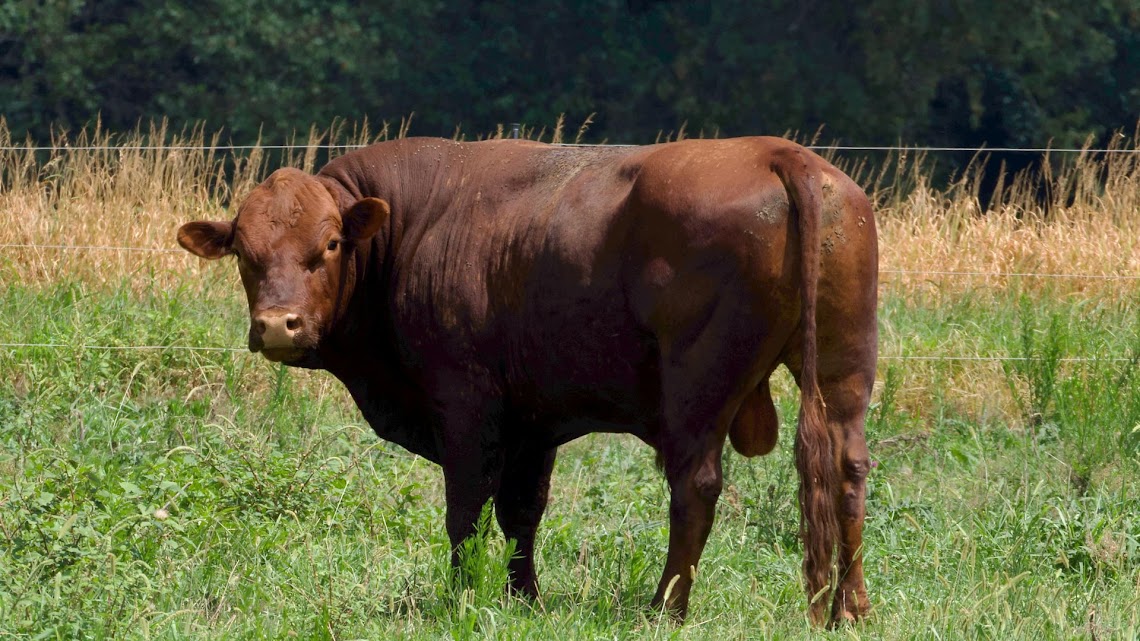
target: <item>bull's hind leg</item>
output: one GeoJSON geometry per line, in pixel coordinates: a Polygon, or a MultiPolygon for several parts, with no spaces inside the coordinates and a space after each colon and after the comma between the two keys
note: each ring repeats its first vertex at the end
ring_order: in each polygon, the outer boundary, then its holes
{"type": "Polygon", "coordinates": [[[671,492],[669,511],[670,520],[668,553],[662,577],[652,603],[654,609],[665,607],[681,620],[687,614],[690,592],[696,577],[696,570],[714,520],[716,504],[722,488],[723,479],[721,458],[724,436],[723,431],[719,438],[710,433],[689,443],[695,451],[684,451],[676,445],[666,445],[662,447],[665,471],[671,492]]]}
{"type": "MultiPolygon", "coordinates": [[[[710,303],[714,310],[688,340],[661,341],[661,423],[654,437],[671,491],[669,549],[663,574],[652,603],[656,607],[664,606],[680,618],[685,616],[699,560],[713,524],[715,509],[723,484],[722,453],[729,429],[745,399],[754,395],[761,376],[774,366],[783,340],[773,340],[755,331],[756,317],[745,307],[732,304],[728,295],[710,303]]],[[[767,421],[766,410],[758,402],[745,411],[756,413],[750,418],[767,421]]],[[[761,443],[758,450],[769,446],[761,443]]]]}
{"type": "Polygon", "coordinates": [[[839,448],[840,471],[836,513],[839,526],[838,573],[839,585],[834,594],[832,613],[832,623],[861,618],[869,611],[869,604],[863,573],[863,530],[865,511],[866,478],[870,468],[869,455],[864,432],[864,422],[874,378],[874,360],[872,356],[870,370],[862,369],[834,378],[825,378],[821,383],[821,390],[827,406],[827,416],[829,429],[839,448]]]}
{"type": "Polygon", "coordinates": [[[508,565],[510,576],[508,590],[530,598],[538,598],[538,588],[534,565],[535,535],[547,503],[551,476],[555,460],[556,449],[522,445],[506,460],[498,491],[495,496],[495,507],[498,522],[506,538],[516,542],[515,554],[508,565]]]}
{"type": "MultiPolygon", "coordinates": [[[[831,620],[833,624],[861,618],[870,610],[863,572],[863,529],[865,514],[866,478],[870,468],[869,455],[865,437],[864,423],[875,375],[875,332],[873,326],[865,332],[854,331],[849,317],[844,327],[852,329],[844,334],[825,337],[821,346],[819,385],[826,408],[827,425],[836,454],[838,484],[834,501],[836,519],[839,528],[837,569],[838,585],[834,587],[831,620]]],[[[798,382],[800,375],[798,353],[786,362],[798,382]]]]}

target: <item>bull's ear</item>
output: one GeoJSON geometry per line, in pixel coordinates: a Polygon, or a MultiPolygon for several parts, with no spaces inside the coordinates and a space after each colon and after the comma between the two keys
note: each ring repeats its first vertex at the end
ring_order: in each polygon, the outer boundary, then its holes
{"type": "Polygon", "coordinates": [[[183,225],[179,230],[177,236],[178,243],[188,251],[200,257],[211,260],[220,258],[228,254],[233,225],[232,221],[195,221],[183,225]]]}
{"type": "Polygon", "coordinates": [[[384,200],[376,198],[364,198],[356,203],[342,215],[342,232],[346,240],[357,242],[367,241],[380,230],[389,218],[390,210],[389,204],[384,200]]]}

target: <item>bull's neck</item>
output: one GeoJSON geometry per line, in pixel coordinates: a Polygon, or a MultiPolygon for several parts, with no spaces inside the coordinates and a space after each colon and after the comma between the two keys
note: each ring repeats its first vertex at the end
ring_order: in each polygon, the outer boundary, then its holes
{"type": "MultiPolygon", "coordinates": [[[[398,248],[415,244],[415,237],[421,234],[427,222],[443,214],[452,198],[452,183],[447,176],[454,165],[456,143],[442,139],[404,139],[374,145],[339,157],[324,167],[318,175],[338,200],[342,212],[361,199],[371,197],[384,199],[390,204],[390,219],[366,247],[358,248],[354,255],[356,280],[352,295],[336,329],[334,342],[352,345],[354,350],[369,349],[364,343],[384,342],[382,336],[391,329],[385,302],[398,248]]],[[[326,369],[336,368],[333,362],[327,362],[326,369]]]]}

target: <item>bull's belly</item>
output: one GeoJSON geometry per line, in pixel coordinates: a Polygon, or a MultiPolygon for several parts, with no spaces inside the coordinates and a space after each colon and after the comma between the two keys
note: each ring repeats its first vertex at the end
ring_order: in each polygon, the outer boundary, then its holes
{"type": "Polygon", "coordinates": [[[539,439],[549,446],[558,446],[588,434],[603,432],[631,434],[648,442],[659,413],[658,403],[638,398],[634,390],[599,390],[595,388],[581,393],[571,393],[542,399],[534,412],[524,412],[518,425],[520,430],[539,439]]]}
{"type": "Polygon", "coordinates": [[[647,443],[652,443],[650,426],[640,421],[616,422],[590,418],[570,418],[553,425],[547,441],[551,447],[557,447],[589,434],[604,433],[630,434],[647,443]]]}
{"type": "Polygon", "coordinates": [[[639,337],[629,337],[621,342],[616,335],[589,340],[573,340],[552,344],[539,359],[532,360],[527,366],[515,368],[514,374],[522,374],[509,383],[510,394],[508,404],[523,430],[540,436],[552,445],[558,445],[592,432],[630,433],[645,440],[660,414],[660,383],[657,353],[653,344],[639,337]]]}

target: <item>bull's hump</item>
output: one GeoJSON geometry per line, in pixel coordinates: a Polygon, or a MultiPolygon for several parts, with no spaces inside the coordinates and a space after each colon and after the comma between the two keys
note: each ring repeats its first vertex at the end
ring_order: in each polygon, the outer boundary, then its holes
{"type": "Polygon", "coordinates": [[[606,164],[628,155],[628,149],[617,147],[562,147],[552,146],[542,149],[538,156],[538,171],[550,176],[572,177],[588,167],[606,164]]]}
{"type": "Polygon", "coordinates": [[[499,149],[494,160],[487,163],[489,170],[484,176],[484,184],[475,186],[499,191],[505,198],[525,201],[530,208],[543,209],[562,198],[567,188],[579,177],[588,176],[595,178],[611,175],[616,176],[620,173],[623,162],[631,153],[629,148],[605,147],[576,147],[529,143],[525,145],[505,145],[499,149]]]}

